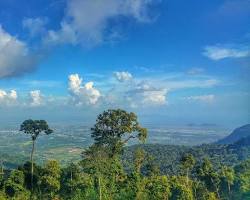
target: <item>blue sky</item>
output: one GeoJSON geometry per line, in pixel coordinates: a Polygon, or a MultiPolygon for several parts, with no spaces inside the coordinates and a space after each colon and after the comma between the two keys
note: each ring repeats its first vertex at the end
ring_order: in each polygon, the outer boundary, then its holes
{"type": "Polygon", "coordinates": [[[0,1],[0,113],[0,122],[19,122],[27,118],[44,118],[54,122],[77,122],[93,120],[98,113],[109,108],[121,108],[138,113],[142,121],[156,123],[176,124],[195,123],[213,123],[234,126],[250,122],[250,88],[249,84],[250,66],[250,0],[221,0],[205,1],[191,0],[187,1],[173,0],[40,0],[33,1],[17,0],[0,1]]]}

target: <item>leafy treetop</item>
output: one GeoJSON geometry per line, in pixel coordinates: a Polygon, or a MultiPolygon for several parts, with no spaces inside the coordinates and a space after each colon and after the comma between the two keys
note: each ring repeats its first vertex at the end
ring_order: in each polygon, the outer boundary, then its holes
{"type": "Polygon", "coordinates": [[[92,133],[91,134],[92,138],[94,138],[96,146],[97,145],[99,145],[107,147],[113,149],[111,150],[116,150],[121,147],[125,145],[129,140],[133,138],[137,138],[141,141],[144,142],[147,136],[147,129],[140,126],[135,113],[131,112],[129,113],[123,110],[119,109],[112,109],[105,111],[97,117],[96,123],[92,129],[91,128],[92,133]]]}
{"type": "Polygon", "coordinates": [[[44,120],[34,120],[28,119],[30,120],[26,120],[21,124],[20,128],[20,132],[21,131],[27,134],[30,134],[32,138],[32,140],[36,140],[36,139],[40,133],[45,132],[43,133],[47,134],[47,135],[52,133],[53,131],[54,130],[50,129],[46,121],[44,120]]]}

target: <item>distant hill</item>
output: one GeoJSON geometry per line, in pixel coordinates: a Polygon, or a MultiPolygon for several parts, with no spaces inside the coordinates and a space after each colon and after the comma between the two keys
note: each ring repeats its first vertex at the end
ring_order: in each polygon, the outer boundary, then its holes
{"type": "Polygon", "coordinates": [[[245,137],[232,144],[229,145],[229,147],[235,147],[233,148],[237,147],[241,147],[250,146],[250,136],[246,136],[248,137],[245,137]]]}
{"type": "MultiPolygon", "coordinates": [[[[246,159],[250,159],[250,123],[241,127],[237,128],[228,136],[221,140],[216,143],[210,144],[205,144],[197,146],[193,146],[189,147],[188,146],[172,145],[148,144],[131,146],[126,148],[123,155],[123,160],[131,163],[133,159],[133,155],[137,148],[142,148],[146,153],[152,157],[154,163],[159,167],[162,174],[168,174],[175,175],[181,172],[180,163],[180,159],[185,153],[189,153],[193,155],[198,164],[205,158],[209,158],[215,166],[220,166],[221,164],[229,166],[233,166],[237,164],[246,159]]],[[[148,166],[144,166],[145,170],[148,166]]]]}
{"type": "Polygon", "coordinates": [[[250,136],[250,124],[246,124],[248,125],[245,125],[235,129],[230,135],[216,142],[218,144],[231,144],[236,142],[246,137],[250,136]]]}
{"type": "MultiPolygon", "coordinates": [[[[241,162],[245,160],[250,159],[250,136],[243,138],[232,144],[205,144],[197,146],[187,147],[189,146],[170,145],[152,144],[136,145],[127,147],[124,152],[123,158],[125,165],[128,169],[130,164],[133,162],[133,156],[137,148],[141,148],[151,157],[153,162],[159,167],[162,174],[166,174],[175,175],[181,172],[180,163],[181,158],[184,154],[189,153],[193,155],[198,165],[205,158],[209,158],[215,166],[220,166],[221,164],[229,166],[234,166],[241,162]]],[[[147,169],[146,164],[143,168],[143,171],[147,169]]]]}

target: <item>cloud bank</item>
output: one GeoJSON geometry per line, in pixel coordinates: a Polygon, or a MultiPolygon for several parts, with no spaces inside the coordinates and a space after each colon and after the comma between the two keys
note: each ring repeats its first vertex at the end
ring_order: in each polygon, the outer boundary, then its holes
{"type": "Polygon", "coordinates": [[[15,90],[11,90],[9,93],[5,91],[0,89],[0,105],[3,106],[9,106],[16,105],[17,101],[17,92],[15,90]]]}
{"type": "MultiPolygon", "coordinates": [[[[165,79],[166,75],[160,76],[153,78],[142,77],[138,78],[132,76],[130,72],[115,72],[109,75],[111,76],[105,78],[106,82],[97,82],[100,88],[96,88],[93,81],[84,82],[82,77],[78,73],[68,75],[68,93],[61,96],[51,95],[43,95],[40,90],[44,85],[49,86],[54,85],[54,83],[43,81],[32,81],[29,83],[34,83],[32,88],[38,88],[25,94],[20,90],[21,98],[17,99],[17,92],[14,90],[9,93],[3,90],[0,90],[0,103],[3,105],[15,105],[9,102],[16,102],[16,105],[28,107],[55,106],[76,106],[84,108],[95,108],[104,109],[110,106],[114,107],[131,108],[139,108],[160,107],[168,105],[168,95],[177,92],[189,89],[203,90],[207,88],[212,88],[218,85],[220,81],[211,77],[197,76],[190,76],[189,79],[184,79],[185,73],[176,75],[170,79],[165,79]],[[114,82],[114,81],[113,75],[119,80],[114,82]]],[[[193,95],[183,98],[189,102],[201,102],[210,103],[214,101],[216,97],[212,94],[204,95],[195,95],[196,91],[193,95]]]]}
{"type": "Polygon", "coordinates": [[[31,54],[27,44],[24,42],[11,35],[4,30],[0,24],[0,78],[4,78],[8,77],[21,75],[27,72],[32,70],[37,60],[37,56],[31,54]]]}

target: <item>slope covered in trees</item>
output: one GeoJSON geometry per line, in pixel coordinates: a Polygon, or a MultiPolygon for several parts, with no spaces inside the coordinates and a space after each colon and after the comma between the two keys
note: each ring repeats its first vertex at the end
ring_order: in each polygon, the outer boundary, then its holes
{"type": "Polygon", "coordinates": [[[231,144],[238,141],[239,140],[244,138],[250,136],[250,124],[246,124],[248,125],[245,125],[235,129],[231,134],[224,138],[218,141],[217,144],[231,144]]]}
{"type": "MultiPolygon", "coordinates": [[[[233,151],[227,159],[224,155],[233,150],[227,148],[234,148],[235,152],[239,144],[234,147],[228,146],[207,146],[191,148],[186,147],[178,148],[175,146],[168,146],[168,152],[162,145],[157,149],[149,145],[133,146],[134,151],[129,151],[131,156],[122,160],[122,154],[128,141],[133,140],[138,140],[143,143],[147,136],[147,129],[141,127],[135,114],[118,109],[119,110],[108,110],[99,115],[91,134],[95,143],[83,152],[82,159],[79,163],[73,163],[66,167],[61,167],[57,160],[50,160],[41,166],[35,164],[35,161],[31,155],[31,160],[13,170],[5,170],[1,167],[0,174],[0,199],[23,200],[29,199],[38,200],[131,200],[240,200],[246,200],[250,199],[250,160],[243,160],[248,157],[237,158],[235,165],[229,164],[225,161],[233,155],[233,151]],[[162,174],[162,168],[154,157],[154,155],[166,155],[161,158],[168,159],[168,163],[175,161],[172,165],[173,169],[162,174]],[[214,157],[220,162],[214,162],[214,157]],[[215,156],[213,152],[217,152],[215,156]]],[[[43,130],[51,132],[48,127],[44,129],[38,124],[33,121],[29,121],[27,125],[30,134],[36,134],[43,130]]],[[[33,147],[30,154],[34,153],[33,147]]]]}
{"type": "Polygon", "coordinates": [[[190,147],[186,146],[170,145],[148,144],[139,145],[135,145],[130,147],[128,147],[124,150],[122,158],[127,169],[129,169],[129,163],[132,161],[134,153],[138,148],[142,148],[148,155],[154,163],[158,165],[162,174],[168,174],[175,175],[180,172],[180,168],[179,161],[183,155],[188,154],[186,153],[192,154],[195,158],[198,165],[204,158],[209,158],[212,163],[216,166],[225,165],[229,166],[233,166],[238,163],[247,159],[250,159],[250,137],[242,139],[234,144],[228,145],[205,144],[203,145],[190,147]]]}

